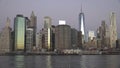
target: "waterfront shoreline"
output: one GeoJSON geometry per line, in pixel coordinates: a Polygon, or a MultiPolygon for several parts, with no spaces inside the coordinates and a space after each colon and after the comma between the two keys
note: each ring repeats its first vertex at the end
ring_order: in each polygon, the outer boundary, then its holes
{"type": "Polygon", "coordinates": [[[41,55],[41,56],[44,55],[59,56],[60,55],[65,56],[69,55],[67,56],[72,55],[79,55],[77,56],[86,55],[120,55],[120,53],[106,53],[98,54],[100,53],[96,54],[97,53],[93,54],[94,53],[90,54],[91,53],[87,54],[86,53],[78,54],[68,54],[56,53],[1,53],[0,56],[10,56],[21,55],[28,56],[41,55]]]}

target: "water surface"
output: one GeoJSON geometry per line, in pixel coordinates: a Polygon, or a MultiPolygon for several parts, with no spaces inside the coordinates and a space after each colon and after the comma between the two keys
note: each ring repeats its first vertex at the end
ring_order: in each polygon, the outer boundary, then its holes
{"type": "Polygon", "coordinates": [[[62,56],[50,56],[46,55],[40,56],[41,55],[32,56],[28,56],[18,55],[16,56],[0,56],[0,68],[120,68],[120,55],[84,55],[80,56],[76,55],[62,56]]]}

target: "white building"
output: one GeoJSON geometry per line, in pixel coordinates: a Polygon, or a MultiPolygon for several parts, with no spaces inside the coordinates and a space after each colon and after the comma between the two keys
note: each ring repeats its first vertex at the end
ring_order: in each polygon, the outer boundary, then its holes
{"type": "Polygon", "coordinates": [[[95,32],[94,31],[90,31],[89,30],[88,35],[89,40],[93,40],[94,37],[95,39],[95,32]]]}
{"type": "Polygon", "coordinates": [[[10,20],[11,19],[7,18],[6,26],[2,29],[0,37],[0,53],[4,53],[12,51],[11,50],[11,31],[10,24],[10,20]]]}
{"type": "Polygon", "coordinates": [[[116,20],[116,14],[113,12],[112,11],[110,18],[110,46],[111,48],[115,48],[116,46],[117,35],[117,31],[116,20]]]}

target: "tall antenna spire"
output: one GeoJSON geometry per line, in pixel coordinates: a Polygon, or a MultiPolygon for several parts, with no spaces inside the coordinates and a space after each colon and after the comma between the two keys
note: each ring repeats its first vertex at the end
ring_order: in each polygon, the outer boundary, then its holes
{"type": "Polygon", "coordinates": [[[10,25],[10,20],[8,16],[6,22],[6,27],[9,27],[10,25]]]}
{"type": "Polygon", "coordinates": [[[34,11],[32,11],[31,16],[35,16],[34,13],[34,11]]]}
{"type": "Polygon", "coordinates": [[[81,14],[82,12],[82,2],[81,4],[81,14]]]}

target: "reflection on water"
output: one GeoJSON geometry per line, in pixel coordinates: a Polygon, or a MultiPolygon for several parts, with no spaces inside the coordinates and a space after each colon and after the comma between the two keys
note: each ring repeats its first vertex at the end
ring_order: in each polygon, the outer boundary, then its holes
{"type": "Polygon", "coordinates": [[[112,56],[107,58],[105,59],[107,59],[109,63],[107,63],[107,68],[120,68],[120,60],[117,58],[120,58],[120,56],[112,56]]]}
{"type": "Polygon", "coordinates": [[[52,68],[51,61],[51,56],[47,56],[46,59],[47,61],[46,62],[47,68],[52,68]]]}
{"type": "Polygon", "coordinates": [[[14,60],[15,64],[15,68],[25,68],[25,67],[24,63],[25,65],[24,60],[25,57],[22,55],[18,55],[16,56],[15,57],[15,62],[14,60]]]}
{"type": "Polygon", "coordinates": [[[0,56],[0,68],[120,68],[120,63],[119,59],[120,55],[85,55],[79,56],[75,55],[63,56],[44,56],[46,55],[42,56],[28,56],[18,55],[16,56],[0,56]]]}

